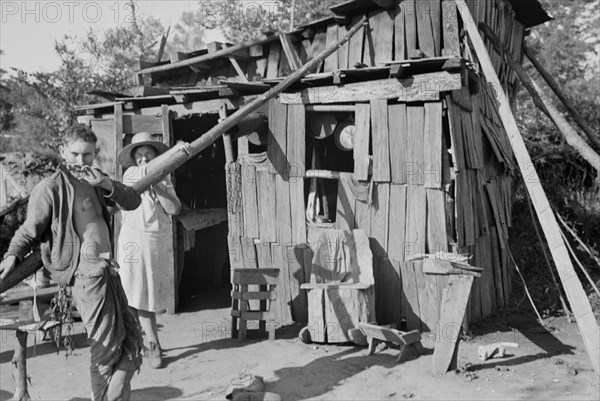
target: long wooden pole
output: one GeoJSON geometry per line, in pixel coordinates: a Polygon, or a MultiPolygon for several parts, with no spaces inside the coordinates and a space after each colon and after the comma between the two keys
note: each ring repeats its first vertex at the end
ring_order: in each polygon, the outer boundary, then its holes
{"type": "Polygon", "coordinates": [[[561,101],[567,110],[570,112],[573,119],[585,133],[592,143],[593,143],[597,150],[600,150],[600,139],[597,132],[596,134],[591,127],[587,124],[581,115],[570,101],[561,90],[558,84],[548,72],[541,64],[533,54],[533,52],[526,45],[524,50],[527,57],[532,64],[537,70],[550,88],[552,89],[555,94],[561,101]]]}
{"type": "Polygon", "coordinates": [[[151,185],[159,181],[190,159],[212,144],[247,115],[257,109],[282,92],[311,71],[317,65],[331,54],[336,51],[355,34],[367,24],[367,16],[363,17],[344,37],[309,61],[283,81],[267,92],[262,94],[241,108],[208,131],[199,138],[189,144],[189,150],[176,146],[151,161],[147,166],[147,174],[134,184],[133,188],[140,193],[144,192],[151,185]]]}
{"type": "MultiPolygon", "coordinates": [[[[560,230],[536,171],[531,168],[533,164],[517,125],[515,118],[510,108],[509,102],[503,90],[499,89],[497,93],[498,111],[522,173],[529,177],[525,183],[555,262],[556,267],[575,316],[587,351],[595,371],[600,373],[600,333],[592,309],[578,277],[575,271],[566,247],[560,234],[560,230]]],[[[465,28],[473,46],[485,77],[488,83],[502,89],[502,87],[480,34],[467,5],[464,0],[456,0],[456,4],[465,28]]]]}
{"type": "Polygon", "coordinates": [[[495,34],[491,28],[484,23],[480,23],[480,28],[490,41],[498,54],[503,54],[510,67],[514,70],[538,107],[548,115],[555,125],[563,135],[569,145],[576,149],[579,154],[597,171],[600,172],[600,156],[585,141],[575,130],[561,113],[554,107],[550,101],[540,89],[535,82],[527,73],[523,67],[514,60],[510,54],[504,47],[501,41],[495,34]]]}
{"type": "Polygon", "coordinates": [[[26,278],[30,276],[42,267],[41,255],[39,249],[30,254],[20,263],[2,280],[0,280],[0,293],[2,293],[13,287],[21,282],[26,278]]]}
{"type": "Polygon", "coordinates": [[[267,35],[263,35],[252,41],[245,42],[210,53],[194,57],[176,62],[143,69],[136,72],[137,75],[168,71],[178,68],[189,66],[203,62],[209,61],[221,57],[228,56],[240,50],[254,45],[258,45],[274,41],[279,39],[277,35],[265,36],[267,35]]]}

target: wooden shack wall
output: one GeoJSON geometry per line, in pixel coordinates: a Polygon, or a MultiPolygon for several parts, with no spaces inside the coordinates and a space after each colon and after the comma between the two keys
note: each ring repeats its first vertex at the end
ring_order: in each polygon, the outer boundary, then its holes
{"type": "MultiPolygon", "coordinates": [[[[394,103],[379,99],[356,105],[356,118],[371,136],[373,151],[373,203],[369,205],[356,200],[343,212],[347,220],[337,226],[364,229],[372,240],[377,300],[377,318],[380,323],[400,323],[405,319],[409,329],[434,330],[439,319],[439,306],[447,278],[423,275],[421,262],[409,260],[412,254],[451,250],[473,254],[472,264],[484,268],[483,278],[476,280],[466,318],[471,321],[491,313],[494,308],[504,306],[511,293],[506,231],[510,223],[510,173],[512,166],[512,153],[494,104],[494,88],[478,82],[478,87],[456,91],[442,102],[394,103]],[[455,173],[454,194],[446,193],[451,162],[455,173]],[[444,157],[448,146],[452,148],[452,158],[444,157]],[[458,244],[453,250],[447,247],[453,240],[458,244]]],[[[244,144],[237,162],[228,166],[228,180],[242,196],[229,196],[230,230],[229,240],[232,267],[282,267],[282,281],[278,288],[278,322],[307,321],[306,294],[298,288],[310,279],[311,252],[307,242],[304,196],[305,109],[303,104],[283,104],[276,100],[270,104],[268,159],[259,165],[244,159],[244,144]]],[[[373,29],[364,31],[324,62],[317,72],[351,68],[358,62],[370,65],[383,61],[408,58],[417,48],[428,57],[457,53],[472,60],[468,45],[459,41],[456,6],[452,1],[422,2],[430,7],[425,15],[413,1],[401,1],[393,12],[383,10],[369,14],[373,29]]],[[[520,58],[524,27],[513,18],[505,2],[485,1],[470,4],[475,20],[487,22],[520,58]]],[[[349,28],[331,24],[293,43],[303,61],[325,48],[349,28]]],[[[289,72],[290,64],[280,42],[273,42],[256,62],[261,66],[252,78],[281,76],[289,72]]],[[[493,59],[498,72],[510,95],[514,94],[516,78],[499,57],[493,59]]],[[[355,160],[356,176],[364,174],[364,158],[355,160]]],[[[339,194],[347,194],[346,189],[340,183],[339,194]]]]}
{"type": "Polygon", "coordinates": [[[270,102],[269,113],[268,159],[256,160],[248,155],[247,138],[238,139],[238,160],[227,167],[228,195],[230,261],[232,268],[263,268],[276,267],[281,269],[280,283],[277,287],[277,303],[278,323],[308,322],[306,292],[300,290],[300,284],[309,281],[312,257],[310,249],[307,245],[307,231],[305,215],[304,186],[305,110],[303,105],[285,105],[276,100],[270,102]]]}
{"type": "MultiPolygon", "coordinates": [[[[379,99],[356,105],[356,113],[367,114],[361,118],[373,147],[373,195],[371,204],[356,200],[341,180],[338,187],[338,213],[336,229],[361,228],[369,235],[373,252],[376,289],[377,318],[379,322],[401,324],[404,319],[409,329],[435,330],[438,322],[442,292],[447,283],[447,277],[424,275],[421,262],[409,260],[416,254],[455,251],[473,254],[472,264],[485,269],[472,292],[468,318],[471,321],[491,313],[494,308],[504,306],[510,293],[508,268],[507,235],[510,222],[510,173],[512,166],[510,148],[495,111],[485,99],[489,99],[483,84],[480,93],[457,91],[438,102],[397,103],[379,99]],[[450,184],[450,169],[454,170],[454,188],[450,184]]],[[[305,155],[297,149],[305,149],[305,105],[286,105],[276,100],[271,102],[267,158],[257,163],[242,155],[228,169],[228,180],[231,184],[230,211],[230,248],[232,252],[232,267],[257,268],[275,266],[282,268],[282,280],[279,289],[279,322],[306,321],[306,294],[299,289],[301,283],[309,282],[312,259],[308,242],[305,212],[305,155]]]]}
{"type": "Polygon", "coordinates": [[[508,229],[511,224],[511,174],[515,167],[511,148],[493,102],[493,89],[483,83],[479,83],[477,92],[471,95],[466,92],[455,92],[447,97],[448,110],[456,174],[455,184],[457,243],[459,252],[473,254],[472,264],[484,268],[482,278],[474,281],[467,318],[471,321],[490,314],[494,308],[506,306],[510,295],[510,268],[508,245],[508,229]]]}

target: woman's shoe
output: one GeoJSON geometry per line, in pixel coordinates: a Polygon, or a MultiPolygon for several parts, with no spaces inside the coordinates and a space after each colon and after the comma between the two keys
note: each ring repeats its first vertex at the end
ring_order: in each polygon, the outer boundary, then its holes
{"type": "Polygon", "coordinates": [[[162,368],[163,363],[162,360],[162,352],[160,347],[157,343],[153,342],[149,342],[149,357],[150,367],[154,369],[157,369],[162,368]]]}

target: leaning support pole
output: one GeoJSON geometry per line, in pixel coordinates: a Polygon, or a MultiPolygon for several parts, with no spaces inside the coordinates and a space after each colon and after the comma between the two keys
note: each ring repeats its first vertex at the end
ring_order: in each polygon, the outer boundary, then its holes
{"type": "Polygon", "coordinates": [[[600,155],[593,150],[575,130],[564,117],[552,104],[527,73],[523,67],[515,61],[504,47],[501,41],[494,33],[490,27],[483,23],[480,23],[480,28],[490,41],[498,54],[503,54],[509,65],[518,76],[521,81],[532,97],[535,104],[550,118],[569,144],[598,172],[600,172],[600,155]]]}
{"type": "Polygon", "coordinates": [[[557,83],[549,73],[545,69],[533,54],[533,52],[526,45],[524,49],[526,56],[558,98],[559,98],[565,107],[570,113],[573,119],[585,133],[597,150],[600,150],[600,139],[597,134],[593,130],[585,121],[579,112],[575,108],[574,106],[564,94],[557,83]]]}
{"type": "Polygon", "coordinates": [[[138,193],[142,193],[151,185],[157,182],[209,146],[240,121],[243,117],[257,109],[279,94],[308,73],[323,60],[336,51],[356,33],[367,24],[367,18],[364,16],[344,37],[309,61],[283,81],[267,92],[262,94],[241,108],[194,141],[190,143],[190,150],[176,146],[153,160],[147,166],[147,175],[143,177],[132,186],[138,193]]]}
{"type": "MultiPolygon", "coordinates": [[[[573,266],[569,255],[560,233],[559,227],[535,169],[532,178],[530,168],[533,164],[519,130],[507,98],[503,90],[497,90],[497,101],[499,114],[520,168],[524,176],[526,171],[530,179],[524,181],[530,195],[536,212],[550,249],[562,283],[576,319],[587,351],[595,371],[600,373],[600,337],[599,328],[589,302],[573,266]]],[[[493,66],[486,48],[467,6],[465,0],[456,0],[457,7],[486,79],[490,84],[502,89],[500,81],[493,66]]]]}

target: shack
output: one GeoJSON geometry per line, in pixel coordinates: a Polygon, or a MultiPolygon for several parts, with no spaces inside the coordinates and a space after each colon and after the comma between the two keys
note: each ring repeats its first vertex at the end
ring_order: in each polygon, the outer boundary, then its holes
{"type": "MultiPolygon", "coordinates": [[[[367,232],[373,257],[377,321],[424,331],[436,329],[446,277],[425,275],[415,255],[443,251],[471,254],[471,264],[485,269],[471,292],[466,321],[472,322],[507,304],[510,296],[510,257],[508,251],[508,230],[511,219],[511,178],[516,166],[509,141],[495,106],[495,88],[487,84],[463,32],[463,23],[453,0],[350,0],[331,7],[332,16],[303,26],[290,33],[266,33],[252,42],[237,44],[210,43],[205,50],[173,54],[168,62],[143,63],[135,75],[139,85],[127,94],[96,93],[106,99],[105,103],[82,106],[80,121],[89,122],[101,140],[103,168],[118,179],[122,174],[115,157],[135,132],[150,131],[169,145],[198,138],[226,116],[269,89],[340,38],[366,15],[370,23],[314,70],[243,124],[174,173],[175,188],[187,209],[174,228],[171,313],[176,311],[182,286],[198,289],[207,282],[217,286],[227,281],[229,268],[279,268],[277,323],[307,322],[307,298],[300,286],[309,280],[314,244],[322,230],[359,228],[367,232]]],[[[474,22],[486,22],[516,59],[521,60],[526,29],[550,19],[536,0],[467,1],[474,22]]],[[[506,94],[514,100],[518,78],[488,43],[488,50],[506,94]]]]}

